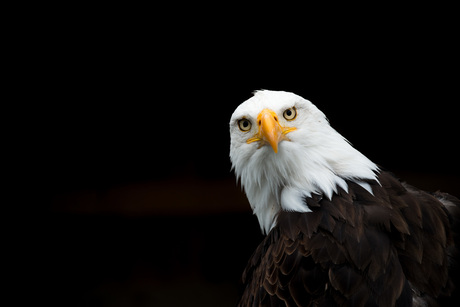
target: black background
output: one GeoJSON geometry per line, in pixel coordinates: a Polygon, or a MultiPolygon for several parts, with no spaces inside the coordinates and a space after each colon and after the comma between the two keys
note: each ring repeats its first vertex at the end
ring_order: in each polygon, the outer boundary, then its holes
{"type": "Polygon", "coordinates": [[[18,274],[21,292],[17,299],[30,298],[65,306],[234,306],[241,290],[240,277],[248,258],[262,238],[256,220],[230,172],[228,123],[233,110],[257,89],[292,91],[312,101],[327,115],[332,125],[371,160],[418,186],[432,191],[440,189],[459,196],[457,103],[458,99],[458,49],[452,30],[455,22],[444,8],[434,11],[427,7],[420,11],[393,9],[379,15],[372,9],[366,14],[342,15],[339,8],[330,16],[311,22],[314,12],[309,11],[281,22],[277,14],[265,15],[253,27],[248,25],[257,12],[250,12],[244,18],[223,16],[221,11],[197,16],[192,14],[176,15],[175,11],[149,10],[149,16],[100,10],[74,14],[67,11],[44,17],[21,30],[12,80],[20,82],[14,101],[18,116],[14,119],[21,136],[14,140],[20,144],[22,194],[30,198],[18,216],[26,230],[19,268],[26,267],[25,274],[18,274]],[[127,193],[124,199],[115,201],[108,196],[128,187],[151,189],[149,206],[134,210],[136,193],[127,193]],[[213,184],[224,189],[227,194],[206,197],[213,184]],[[173,202],[164,189],[184,197],[184,204],[173,202]],[[229,199],[236,198],[235,208],[219,205],[229,199]],[[193,186],[198,192],[190,196],[188,186],[193,186]]]}

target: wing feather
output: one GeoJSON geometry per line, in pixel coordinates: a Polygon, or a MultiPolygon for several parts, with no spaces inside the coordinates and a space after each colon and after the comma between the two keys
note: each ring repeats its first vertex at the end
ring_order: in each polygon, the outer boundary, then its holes
{"type": "Polygon", "coordinates": [[[305,198],[305,202],[313,212],[303,213],[281,211],[277,217],[277,224],[255,251],[243,275],[246,286],[239,306],[316,306],[320,305],[381,306],[404,306],[411,303],[413,294],[429,300],[449,290],[447,249],[454,245],[450,230],[449,214],[437,197],[418,190],[401,182],[390,173],[381,172],[377,181],[367,182],[373,193],[351,181],[347,181],[348,191],[341,189],[330,199],[316,194],[305,198]]]}

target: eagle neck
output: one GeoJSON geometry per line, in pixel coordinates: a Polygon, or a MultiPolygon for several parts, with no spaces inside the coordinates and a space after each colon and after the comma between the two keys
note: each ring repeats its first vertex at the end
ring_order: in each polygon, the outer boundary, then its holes
{"type": "Polygon", "coordinates": [[[266,235],[276,224],[276,217],[280,210],[306,213],[311,211],[304,201],[305,197],[309,197],[313,194],[318,194],[331,200],[340,188],[348,192],[348,181],[353,181],[366,188],[366,180],[376,179],[377,166],[342,138],[334,144],[340,143],[339,150],[327,150],[323,148],[318,149],[311,146],[299,146],[290,142],[282,142],[279,151],[276,155],[268,146],[263,147],[256,151],[250,159],[238,161],[235,171],[245,191],[254,214],[257,216],[262,232],[266,235]]]}

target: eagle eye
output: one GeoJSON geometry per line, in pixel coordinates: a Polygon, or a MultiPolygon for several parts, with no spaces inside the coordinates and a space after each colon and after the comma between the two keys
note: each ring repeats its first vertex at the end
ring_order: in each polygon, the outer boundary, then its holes
{"type": "Polygon", "coordinates": [[[296,108],[294,107],[288,109],[283,112],[283,116],[286,120],[291,121],[295,119],[297,115],[296,108]]]}
{"type": "Polygon", "coordinates": [[[252,126],[251,122],[247,119],[243,118],[243,119],[238,120],[238,126],[241,131],[246,132],[250,130],[252,126]]]}

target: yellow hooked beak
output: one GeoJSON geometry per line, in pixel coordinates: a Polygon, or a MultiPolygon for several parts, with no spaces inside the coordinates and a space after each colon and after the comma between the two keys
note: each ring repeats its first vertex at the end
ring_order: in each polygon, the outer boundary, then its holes
{"type": "Polygon", "coordinates": [[[269,109],[263,109],[259,114],[257,118],[258,130],[255,136],[252,137],[247,140],[247,144],[254,142],[261,141],[261,147],[265,143],[271,144],[270,145],[276,154],[278,151],[278,145],[280,141],[285,140],[289,140],[286,136],[286,134],[297,129],[294,127],[282,127],[279,121],[277,114],[273,111],[269,109]]]}

